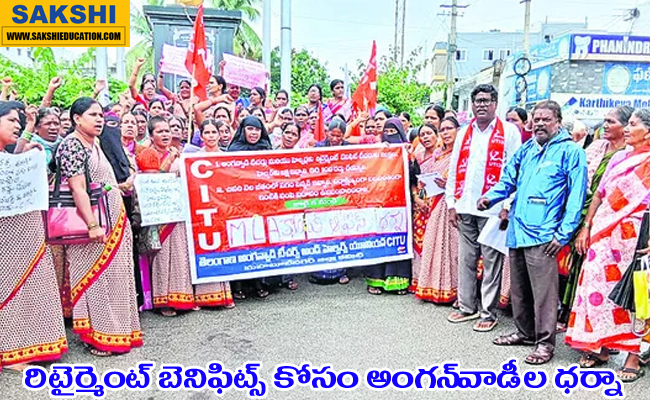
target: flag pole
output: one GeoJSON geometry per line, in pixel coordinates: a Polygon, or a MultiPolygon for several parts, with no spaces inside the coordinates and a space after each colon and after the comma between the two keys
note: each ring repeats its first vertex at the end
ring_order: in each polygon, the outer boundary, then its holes
{"type": "Polygon", "coordinates": [[[190,100],[190,107],[188,123],[188,140],[187,142],[191,144],[191,143],[193,136],[193,120],[194,114],[193,110],[194,104],[194,96],[195,98],[194,91],[195,75],[196,69],[196,65],[194,62],[193,66],[192,77],[192,86],[190,100]]]}

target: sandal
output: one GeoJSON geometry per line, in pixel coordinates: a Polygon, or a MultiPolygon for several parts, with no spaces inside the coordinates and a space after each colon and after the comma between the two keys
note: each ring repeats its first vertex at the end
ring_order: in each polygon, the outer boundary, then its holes
{"type": "Polygon", "coordinates": [[[268,297],[270,294],[270,292],[264,289],[260,289],[256,291],[256,296],[261,299],[268,297]]]}
{"type": "Polygon", "coordinates": [[[528,346],[534,345],[534,341],[525,337],[519,332],[515,332],[508,335],[503,335],[493,340],[493,344],[500,346],[517,346],[521,345],[528,346]]]}
{"type": "Polygon", "coordinates": [[[473,313],[467,313],[460,311],[453,311],[447,318],[448,321],[452,323],[459,323],[473,320],[478,319],[480,318],[480,314],[479,312],[473,313]]]}
{"type": "Polygon", "coordinates": [[[477,332],[488,332],[493,330],[496,326],[498,322],[497,320],[485,320],[481,319],[474,325],[473,330],[477,332]]]}
{"type": "Polygon", "coordinates": [[[298,282],[292,280],[287,283],[287,288],[292,291],[293,291],[297,290],[299,286],[298,282]]]}
{"type": "Polygon", "coordinates": [[[546,346],[542,345],[538,345],[534,352],[527,356],[524,361],[529,364],[534,365],[540,365],[544,364],[548,362],[553,358],[554,354],[553,350],[546,346]]]}
{"type": "Polygon", "coordinates": [[[24,371],[31,366],[30,364],[26,363],[19,363],[21,364],[16,364],[9,366],[7,366],[3,367],[3,371],[10,373],[21,374],[23,374],[24,371]]]}
{"type": "Polygon", "coordinates": [[[171,309],[167,309],[165,310],[161,310],[160,313],[162,316],[167,317],[175,317],[177,316],[177,312],[175,310],[171,309]]]}
{"type": "Polygon", "coordinates": [[[239,290],[232,293],[233,298],[238,300],[242,300],[246,299],[246,295],[243,290],[239,290]]]}
{"type": "Polygon", "coordinates": [[[580,359],[578,363],[580,367],[585,369],[592,368],[596,368],[606,364],[610,361],[608,357],[606,360],[599,358],[597,354],[591,353],[587,353],[580,359]]]}
{"type": "Polygon", "coordinates": [[[344,285],[348,284],[350,281],[349,277],[346,275],[344,275],[340,277],[338,281],[339,284],[344,285]]]}
{"type": "Polygon", "coordinates": [[[395,292],[397,294],[395,295],[399,295],[401,296],[406,295],[408,294],[408,290],[406,289],[402,289],[404,290],[399,290],[395,292]]]}
{"type": "MultiPolygon", "coordinates": [[[[650,350],[647,350],[639,355],[639,364],[642,366],[648,366],[650,363],[650,350]]],[[[611,352],[610,350],[610,354],[612,354],[611,352]]]]}
{"type": "Polygon", "coordinates": [[[380,295],[384,292],[383,291],[381,288],[379,288],[368,286],[367,289],[368,293],[372,295],[380,295]]]}
{"type": "Polygon", "coordinates": [[[567,331],[567,324],[561,323],[557,323],[556,326],[556,334],[558,334],[563,333],[567,331]]]}
{"type": "Polygon", "coordinates": [[[190,310],[195,311],[200,311],[201,309],[201,307],[199,306],[195,306],[190,310]]]}
{"type": "Polygon", "coordinates": [[[224,309],[232,309],[236,307],[236,305],[233,301],[233,303],[223,306],[224,309]]]}
{"type": "Polygon", "coordinates": [[[452,303],[452,308],[456,310],[459,310],[460,308],[458,300],[455,300],[453,304],[452,303]]]}
{"type": "Polygon", "coordinates": [[[621,381],[625,383],[629,383],[633,382],[637,380],[645,375],[645,371],[640,367],[639,369],[629,368],[624,368],[617,370],[617,376],[621,381]]]}
{"type": "Polygon", "coordinates": [[[90,345],[86,344],[86,347],[90,353],[94,356],[99,357],[109,357],[113,355],[113,353],[109,351],[103,351],[94,347],[90,345]]]}

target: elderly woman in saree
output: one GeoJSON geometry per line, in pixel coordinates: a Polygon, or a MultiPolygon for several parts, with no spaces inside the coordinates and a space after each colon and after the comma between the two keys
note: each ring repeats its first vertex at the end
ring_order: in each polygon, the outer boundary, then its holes
{"type": "MultiPolygon", "coordinates": [[[[562,303],[558,317],[558,332],[566,331],[566,324],[575,296],[577,283],[584,257],[577,252],[576,242],[580,236],[588,235],[590,229],[584,225],[584,221],[594,196],[597,191],[604,173],[613,156],[626,147],[624,129],[633,113],[634,109],[628,106],[621,106],[608,112],[604,120],[603,129],[603,139],[596,140],[587,148],[586,152],[588,167],[588,192],[582,215],[582,220],[577,230],[574,238],[561,252],[558,256],[558,262],[560,269],[560,298],[562,303]]],[[[595,360],[590,360],[586,365],[591,365],[595,360]]]]}
{"type": "Polygon", "coordinates": [[[582,230],[575,244],[578,253],[586,257],[579,276],[575,299],[569,317],[566,343],[572,347],[585,352],[579,364],[585,367],[596,367],[609,361],[609,348],[629,352],[624,367],[617,372],[622,382],[633,382],[645,374],[639,365],[640,339],[634,332],[634,316],[607,298],[614,287],[620,280],[636,256],[636,247],[643,213],[650,203],[650,110],[642,109],[634,112],[624,131],[625,142],[629,147],[612,157],[589,207],[582,230]]]}
{"type": "MultiPolygon", "coordinates": [[[[413,289],[417,299],[443,304],[453,303],[457,296],[458,262],[458,231],[449,222],[447,217],[447,207],[444,197],[444,191],[428,199],[425,190],[418,190],[413,195],[415,207],[414,212],[414,245],[415,257],[413,263],[413,289]]],[[[441,189],[445,189],[451,153],[459,125],[454,117],[443,118],[440,128],[440,148],[436,135],[437,130],[435,126],[427,123],[420,128],[418,134],[421,146],[416,149],[415,156],[422,173],[437,173],[441,176],[435,182],[441,189]]]]}
{"type": "MultiPolygon", "coordinates": [[[[53,361],[58,360],[68,349],[59,293],[52,255],[49,248],[45,243],[43,220],[40,212],[35,211],[16,215],[0,217],[0,285],[0,369],[4,368],[21,371],[27,367],[26,363],[53,361]]],[[[9,102],[0,102],[0,153],[5,153],[5,147],[16,144],[21,127],[18,109],[9,102]]],[[[43,151],[42,147],[35,143],[27,143],[22,150],[26,152],[43,151]]]]}
{"type": "MultiPolygon", "coordinates": [[[[201,307],[225,307],[230,308],[234,305],[229,286],[225,283],[211,283],[192,285],[190,260],[187,245],[187,236],[186,227],[184,222],[164,224],[159,227],[159,233],[161,248],[153,257],[151,266],[153,297],[153,306],[159,310],[163,316],[171,317],[176,316],[178,310],[197,310],[201,307]]],[[[171,134],[169,124],[164,118],[154,117],[149,121],[149,129],[153,144],[152,148],[143,151],[139,157],[139,162],[153,154],[154,158],[153,165],[160,164],[157,170],[176,174],[180,173],[179,153],[177,149],[172,146],[171,134]]],[[[218,152],[218,133],[215,120],[205,120],[200,127],[205,146],[203,151],[218,152]]]]}
{"type": "Polygon", "coordinates": [[[101,134],[104,124],[102,108],[93,98],[81,97],[73,103],[70,110],[73,132],[64,139],[58,147],[56,156],[60,162],[62,179],[68,183],[73,193],[76,207],[88,226],[91,243],[70,245],[66,249],[66,256],[69,266],[72,304],[73,330],[88,347],[94,356],[107,356],[117,353],[125,353],[143,344],[137,307],[132,248],[132,234],[117,181],[111,166],[98,144],[97,137],[101,134]],[[110,211],[112,227],[109,234],[98,222],[92,212],[90,201],[86,191],[86,172],[92,182],[103,184],[108,191],[108,207],[110,211]]]}

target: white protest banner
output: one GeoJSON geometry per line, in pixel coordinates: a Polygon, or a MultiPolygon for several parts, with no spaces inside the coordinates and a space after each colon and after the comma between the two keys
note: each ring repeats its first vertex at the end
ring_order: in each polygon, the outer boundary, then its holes
{"type": "Polygon", "coordinates": [[[267,72],[263,64],[224,53],[223,58],[225,65],[223,71],[223,76],[226,82],[250,89],[254,87],[260,87],[265,88],[267,81],[267,72]]]}
{"type": "Polygon", "coordinates": [[[46,156],[44,151],[36,150],[31,150],[25,153],[14,155],[0,152],[0,217],[14,216],[34,211],[48,210],[49,192],[47,177],[46,156]]]}
{"type": "Polygon", "coordinates": [[[168,44],[163,44],[160,71],[166,73],[174,74],[189,77],[191,77],[191,73],[187,69],[185,65],[185,61],[187,53],[187,48],[173,46],[168,44]]]}
{"type": "Polygon", "coordinates": [[[185,211],[186,207],[182,199],[180,179],[174,173],[166,173],[162,174],[138,174],[134,182],[140,206],[142,221],[142,226],[147,226],[178,222],[185,220],[185,211]]]}

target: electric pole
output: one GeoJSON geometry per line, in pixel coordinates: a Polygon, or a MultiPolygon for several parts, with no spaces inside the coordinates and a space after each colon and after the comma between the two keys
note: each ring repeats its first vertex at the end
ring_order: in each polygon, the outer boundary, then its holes
{"type": "Polygon", "coordinates": [[[450,109],[452,108],[453,88],[455,81],[455,65],[457,46],[456,47],[457,31],[457,26],[458,8],[466,9],[469,5],[458,5],[458,0],[452,0],[452,5],[441,5],[441,8],[451,8],[450,17],[451,15],[450,31],[448,39],[447,60],[446,67],[446,79],[447,83],[446,98],[446,102],[445,106],[450,109]]]}
{"type": "Polygon", "coordinates": [[[395,0],[395,18],[394,35],[393,56],[393,60],[396,64],[397,61],[398,53],[397,54],[398,48],[398,37],[399,15],[399,8],[400,0],[395,0]]]}
{"type": "Polygon", "coordinates": [[[406,10],[406,0],[402,0],[402,9],[401,30],[401,35],[400,56],[400,67],[403,67],[404,63],[405,41],[405,32],[406,10]]]}
{"type": "MultiPolygon", "coordinates": [[[[529,42],[530,28],[530,18],[531,4],[531,0],[523,0],[520,2],[525,3],[524,34],[523,43],[523,53],[525,58],[528,58],[529,54],[530,46],[529,42]]],[[[520,103],[521,108],[525,108],[527,101],[527,90],[524,90],[521,94],[520,103]]]]}
{"type": "Polygon", "coordinates": [[[292,70],[292,19],[291,0],[282,0],[281,5],[281,84],[281,88],[291,92],[292,70]]]}
{"type": "Polygon", "coordinates": [[[399,60],[400,66],[403,66],[405,41],[405,31],[406,9],[406,0],[395,0],[395,24],[394,29],[393,60],[396,64],[399,60]]]}

